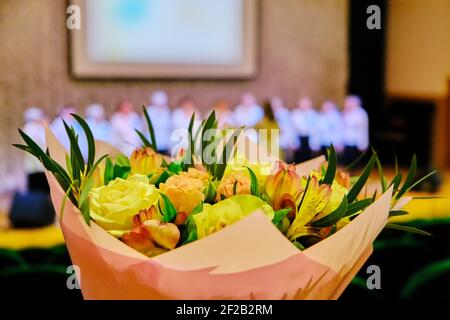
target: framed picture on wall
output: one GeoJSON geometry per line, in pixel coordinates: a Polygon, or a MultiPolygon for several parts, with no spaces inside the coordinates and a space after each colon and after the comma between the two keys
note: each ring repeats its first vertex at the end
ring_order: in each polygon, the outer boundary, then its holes
{"type": "Polygon", "coordinates": [[[70,39],[70,52],[71,74],[78,79],[140,79],[183,78],[187,79],[218,78],[250,78],[256,73],[257,39],[257,0],[80,0],[69,0],[70,4],[77,5],[81,8],[81,29],[69,31],[70,39]]]}

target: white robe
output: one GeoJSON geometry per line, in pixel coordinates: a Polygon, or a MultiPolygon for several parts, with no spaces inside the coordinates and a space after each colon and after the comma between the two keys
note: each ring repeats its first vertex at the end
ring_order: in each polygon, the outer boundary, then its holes
{"type": "Polygon", "coordinates": [[[343,114],[344,126],[344,136],[343,138],[345,146],[356,147],[362,151],[367,149],[369,145],[369,125],[368,116],[366,112],[363,108],[359,107],[349,111],[344,110],[343,114]]]}

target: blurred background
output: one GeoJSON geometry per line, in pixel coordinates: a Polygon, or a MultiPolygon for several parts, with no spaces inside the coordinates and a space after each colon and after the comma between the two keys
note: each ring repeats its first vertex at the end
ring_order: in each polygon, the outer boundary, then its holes
{"type": "MultiPolygon", "coordinates": [[[[446,289],[450,284],[450,250],[447,245],[450,231],[450,135],[450,0],[218,0],[213,2],[204,0],[0,0],[0,286],[11,295],[81,299],[81,291],[67,289],[68,267],[71,263],[60,229],[54,221],[54,216],[41,166],[10,145],[21,141],[16,128],[21,128],[43,144],[42,124],[46,122],[64,145],[62,119],[71,122],[70,112],[75,112],[87,117],[97,139],[106,140],[128,154],[136,143],[133,128],[145,128],[141,113],[143,104],[157,123],[155,128],[161,152],[170,153],[174,144],[168,138],[174,129],[186,127],[193,111],[201,121],[212,109],[217,111],[221,127],[241,125],[250,127],[280,129],[281,155],[285,160],[299,162],[320,154],[332,143],[337,147],[341,166],[346,166],[372,147],[377,149],[388,177],[393,177],[396,162],[405,173],[413,154],[418,156],[418,178],[434,170],[438,172],[416,188],[411,195],[424,198],[411,201],[406,208],[410,215],[395,218],[396,222],[420,228],[434,234],[430,237],[384,230],[376,242],[374,253],[341,298],[349,301],[424,298],[450,298],[446,289]],[[367,290],[368,265],[378,265],[381,270],[381,290],[367,290]]],[[[374,173],[373,184],[378,181],[374,173]]]]}

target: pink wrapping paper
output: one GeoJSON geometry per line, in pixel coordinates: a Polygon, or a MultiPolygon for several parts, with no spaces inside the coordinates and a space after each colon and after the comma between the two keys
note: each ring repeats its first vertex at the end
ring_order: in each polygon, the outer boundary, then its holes
{"type": "MultiPolygon", "coordinates": [[[[110,235],[93,222],[87,227],[78,209],[68,200],[60,224],[73,264],[81,268],[78,277],[84,299],[337,299],[345,289],[372,252],[372,243],[386,224],[391,201],[392,189],[390,189],[349,224],[328,238],[303,251],[299,251],[261,212],[256,212],[214,234],[153,258],[148,258],[110,235]]],[[[55,210],[59,212],[65,193],[51,174],[47,174],[55,210]]],[[[54,159],[63,159],[64,150],[55,138],[48,140],[50,153],[54,159]]],[[[318,166],[325,159],[319,158],[297,166],[297,172],[306,173],[318,166]]],[[[108,145],[101,144],[97,146],[107,151],[108,145]]]]}

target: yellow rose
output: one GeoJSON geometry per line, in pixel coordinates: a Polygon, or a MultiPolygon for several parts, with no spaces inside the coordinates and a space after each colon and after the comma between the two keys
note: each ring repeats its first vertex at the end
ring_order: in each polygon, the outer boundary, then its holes
{"type": "Polygon", "coordinates": [[[161,167],[163,160],[163,156],[155,152],[152,148],[148,147],[143,147],[145,148],[140,148],[135,150],[132,154],[130,158],[131,173],[135,173],[145,175],[149,175],[158,171],[161,167]]]}
{"type": "Polygon", "coordinates": [[[234,173],[226,175],[221,181],[217,189],[216,200],[218,201],[222,200],[223,197],[228,198],[238,194],[251,194],[251,181],[248,172],[244,173],[234,173]]]}
{"type": "Polygon", "coordinates": [[[174,175],[169,178],[165,183],[161,183],[159,187],[161,192],[168,196],[178,213],[182,212],[188,215],[192,212],[194,208],[202,202],[205,198],[203,191],[205,187],[202,180],[191,178],[185,175],[174,175]]]}
{"type": "Polygon", "coordinates": [[[212,205],[206,203],[203,207],[203,211],[192,216],[194,220],[197,230],[197,238],[200,239],[208,235],[218,231],[229,225],[238,221],[244,217],[258,210],[260,210],[266,215],[268,219],[272,220],[274,216],[274,212],[271,206],[259,198],[251,195],[237,195],[212,205]]]}
{"type": "Polygon", "coordinates": [[[114,235],[119,236],[124,232],[132,228],[133,217],[142,210],[146,210],[152,206],[157,204],[160,196],[158,191],[155,186],[149,184],[149,180],[145,175],[133,174],[126,180],[118,178],[112,181],[107,185],[92,189],[89,195],[91,218],[100,226],[114,235]]]}

